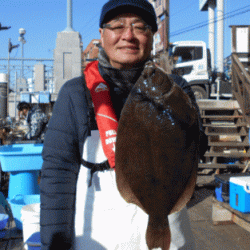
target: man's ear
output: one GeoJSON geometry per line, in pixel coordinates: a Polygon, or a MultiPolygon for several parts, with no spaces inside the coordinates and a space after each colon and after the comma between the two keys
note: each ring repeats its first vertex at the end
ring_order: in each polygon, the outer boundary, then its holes
{"type": "Polygon", "coordinates": [[[100,35],[101,45],[103,48],[103,37],[104,29],[103,28],[99,28],[100,35]]]}

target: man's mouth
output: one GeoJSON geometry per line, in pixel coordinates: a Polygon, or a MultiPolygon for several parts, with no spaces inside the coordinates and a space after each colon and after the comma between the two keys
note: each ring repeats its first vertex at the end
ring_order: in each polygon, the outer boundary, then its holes
{"type": "Polygon", "coordinates": [[[139,50],[139,48],[135,46],[126,46],[118,48],[123,51],[126,51],[135,52],[139,50]]]}

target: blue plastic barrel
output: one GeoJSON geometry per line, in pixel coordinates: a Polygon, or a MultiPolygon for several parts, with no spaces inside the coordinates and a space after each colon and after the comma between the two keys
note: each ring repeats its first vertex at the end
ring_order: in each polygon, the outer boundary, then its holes
{"type": "Polygon", "coordinates": [[[41,248],[40,232],[35,232],[37,233],[32,234],[29,238],[26,243],[27,243],[28,247],[28,250],[40,250],[41,248]]]}
{"type": "Polygon", "coordinates": [[[38,179],[39,171],[20,171],[16,172],[10,172],[9,184],[8,197],[10,199],[14,198],[17,194],[24,195],[34,195],[39,194],[40,190],[39,191],[38,179]]]}

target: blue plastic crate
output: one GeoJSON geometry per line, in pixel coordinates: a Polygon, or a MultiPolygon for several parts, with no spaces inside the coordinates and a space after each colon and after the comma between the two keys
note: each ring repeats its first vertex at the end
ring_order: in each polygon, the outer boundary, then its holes
{"type": "Polygon", "coordinates": [[[30,103],[31,101],[31,93],[21,93],[20,95],[22,103],[23,102],[25,102],[30,103]]]}
{"type": "Polygon", "coordinates": [[[50,93],[48,92],[40,92],[39,95],[39,103],[49,103],[50,101],[50,93]]]}
{"type": "Polygon", "coordinates": [[[231,177],[230,180],[230,206],[235,209],[241,212],[246,213],[250,213],[250,177],[248,176],[246,177],[231,177]]]}
{"type": "Polygon", "coordinates": [[[43,144],[39,143],[41,144],[20,144],[6,145],[0,146],[0,159],[2,170],[3,171],[5,172],[35,170],[40,170],[43,162],[41,154],[42,152],[43,144]]]}

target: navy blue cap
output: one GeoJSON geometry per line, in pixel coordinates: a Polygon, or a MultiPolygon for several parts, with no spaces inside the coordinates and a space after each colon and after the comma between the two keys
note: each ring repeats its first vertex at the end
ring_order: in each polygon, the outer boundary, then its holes
{"type": "Polygon", "coordinates": [[[157,20],[156,16],[155,11],[151,3],[150,3],[146,0],[109,0],[103,7],[101,13],[99,24],[100,28],[103,28],[103,25],[116,16],[123,13],[133,13],[141,17],[146,23],[152,27],[152,31],[155,32],[158,30],[157,24],[157,20]]]}

